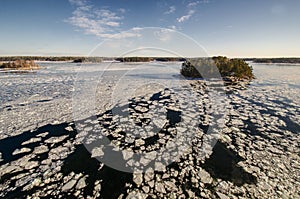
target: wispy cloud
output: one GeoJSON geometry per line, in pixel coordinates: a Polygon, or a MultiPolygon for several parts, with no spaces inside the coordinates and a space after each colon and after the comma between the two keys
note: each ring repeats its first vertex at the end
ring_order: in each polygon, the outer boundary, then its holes
{"type": "Polygon", "coordinates": [[[209,0],[202,0],[200,1],[195,1],[189,2],[186,6],[187,10],[188,10],[187,14],[184,15],[178,18],[177,17],[177,22],[182,23],[190,19],[195,13],[195,7],[199,4],[206,4],[210,2],[209,0]]]}
{"type": "Polygon", "coordinates": [[[141,36],[139,32],[140,31],[132,30],[131,28],[131,30],[127,32],[128,31],[124,31],[116,33],[101,34],[102,39],[103,38],[112,39],[120,39],[134,37],[139,37],[141,36]]]}
{"type": "Polygon", "coordinates": [[[195,10],[189,10],[187,14],[182,16],[179,18],[177,18],[177,21],[180,23],[184,22],[190,19],[195,12],[195,10]]]}
{"type": "Polygon", "coordinates": [[[116,13],[108,9],[100,9],[96,8],[91,4],[90,4],[88,0],[70,0],[68,1],[77,8],[73,12],[71,17],[70,17],[65,21],[76,27],[78,31],[82,31],[86,34],[95,35],[102,38],[118,38],[131,37],[136,36],[135,31],[130,33],[126,32],[119,32],[119,27],[121,26],[123,17],[121,14],[125,13],[126,10],[121,8],[116,13]]]}
{"type": "Polygon", "coordinates": [[[69,0],[69,1],[72,5],[79,6],[83,6],[87,4],[87,0],[69,0]]]}
{"type": "Polygon", "coordinates": [[[194,7],[198,5],[199,4],[206,4],[210,2],[209,0],[202,0],[200,1],[196,1],[188,3],[187,7],[194,7]]]}
{"type": "Polygon", "coordinates": [[[194,1],[196,2],[192,2],[187,5],[187,7],[193,7],[199,4],[201,2],[199,1],[194,1]]]}
{"type": "Polygon", "coordinates": [[[171,14],[175,12],[176,11],[176,7],[174,6],[170,6],[169,9],[163,14],[171,14]]]}
{"type": "Polygon", "coordinates": [[[155,36],[161,41],[164,42],[169,42],[172,38],[172,36],[175,32],[175,30],[171,29],[162,29],[154,32],[155,36]]]}

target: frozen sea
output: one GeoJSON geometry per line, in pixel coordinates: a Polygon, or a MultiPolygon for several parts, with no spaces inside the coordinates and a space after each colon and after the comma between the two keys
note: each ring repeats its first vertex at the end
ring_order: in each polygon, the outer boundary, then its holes
{"type": "MultiPolygon", "coordinates": [[[[176,102],[165,89],[162,95],[156,94],[165,88],[172,88],[183,95],[176,99],[187,101],[196,99],[196,104],[205,110],[201,112],[201,120],[207,122],[207,107],[211,106],[205,89],[199,84],[193,84],[200,87],[196,96],[183,93],[190,88],[193,81],[182,78],[179,74],[181,63],[177,62],[159,63],[119,63],[81,64],[62,62],[41,62],[43,69],[28,72],[0,70],[0,197],[6,198],[31,197],[80,197],[84,198],[88,196],[104,198],[161,197],[169,198],[181,196],[185,198],[225,198],[235,196],[247,198],[299,198],[300,126],[300,65],[284,64],[262,64],[250,63],[256,77],[249,85],[226,87],[224,95],[228,103],[225,108],[227,113],[217,142],[210,157],[199,156],[203,148],[203,142],[206,132],[206,125],[195,119],[185,126],[170,125],[154,136],[154,146],[147,143],[150,139],[127,139],[113,122],[116,117],[107,111],[133,97],[156,93],[148,100],[141,98],[131,108],[137,111],[131,114],[137,117],[141,126],[157,113],[150,114],[152,107],[160,107],[157,112],[162,113],[165,104],[178,116],[170,114],[169,119],[176,121],[182,112],[186,113],[183,117],[197,118],[197,112],[187,113],[187,105],[183,103],[181,107],[176,107],[176,102]],[[192,124],[200,122],[199,127],[189,153],[168,167],[163,172],[137,173],[133,174],[115,170],[97,161],[93,157],[103,155],[103,151],[99,149],[87,151],[82,143],[85,132],[92,128],[89,124],[95,122],[88,117],[98,114],[98,120],[106,127],[108,135],[115,144],[123,142],[131,143],[132,150],[151,150],[161,146],[168,141],[172,132],[186,132],[192,124]],[[83,131],[77,134],[74,124],[75,120],[83,120],[82,127],[83,131]],[[142,114],[144,120],[139,120],[142,114]]],[[[131,157],[124,156],[124,160],[129,161],[131,157]]]]}
{"type": "MultiPolygon", "coordinates": [[[[107,109],[114,96],[118,92],[112,92],[113,89],[118,90],[122,89],[125,93],[126,87],[130,86],[125,78],[130,78],[130,82],[133,83],[133,79],[142,79],[141,82],[136,81],[137,84],[152,84],[156,82],[168,86],[172,80],[176,82],[180,78],[178,74],[180,67],[180,63],[154,63],[148,68],[149,64],[125,64],[121,63],[81,64],[58,62],[44,62],[40,64],[45,67],[40,70],[28,73],[0,71],[0,137],[4,137],[20,133],[26,130],[57,121],[63,122],[72,120],[72,117],[74,97],[83,96],[90,93],[78,94],[79,91],[85,89],[87,90],[96,89],[98,94],[92,97],[97,104],[97,112],[107,109]]],[[[279,107],[285,107],[289,111],[295,122],[299,122],[296,116],[299,116],[300,84],[300,65],[284,64],[260,64],[250,63],[253,67],[256,78],[251,84],[245,92],[250,99],[251,97],[258,102],[267,104],[271,101],[276,103],[279,107]]],[[[137,92],[144,89],[135,85],[133,89],[137,92]]],[[[96,94],[94,90],[90,94],[96,94]]]]}

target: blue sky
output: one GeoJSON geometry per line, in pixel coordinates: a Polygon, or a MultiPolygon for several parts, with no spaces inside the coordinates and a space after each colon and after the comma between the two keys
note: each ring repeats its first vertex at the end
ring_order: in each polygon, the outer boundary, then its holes
{"type": "MultiPolygon", "coordinates": [[[[260,1],[254,0],[145,0],[0,0],[0,55],[86,55],[100,42],[112,39],[129,39],[134,40],[137,35],[133,34],[145,27],[155,27],[166,28],[183,33],[195,40],[204,48],[208,55],[224,55],[232,57],[300,57],[300,27],[299,23],[300,15],[300,0],[266,0],[260,1]]],[[[114,53],[107,49],[107,55],[114,53]]],[[[181,46],[180,40],[175,45],[181,46]]],[[[189,49],[191,53],[194,49],[189,49]]]]}

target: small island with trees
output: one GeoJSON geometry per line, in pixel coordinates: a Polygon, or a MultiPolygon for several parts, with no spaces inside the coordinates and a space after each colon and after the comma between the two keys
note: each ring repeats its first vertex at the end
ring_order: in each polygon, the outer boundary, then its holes
{"type": "Polygon", "coordinates": [[[1,69],[16,70],[34,70],[42,68],[39,66],[41,65],[36,64],[34,60],[14,60],[16,61],[5,62],[1,63],[0,61],[0,67],[1,69]]]}
{"type": "Polygon", "coordinates": [[[203,75],[199,73],[204,72],[206,77],[215,77],[219,73],[224,80],[232,82],[235,82],[243,80],[251,80],[255,78],[254,76],[252,67],[242,59],[230,59],[226,57],[222,56],[207,58],[195,58],[186,60],[182,65],[181,74],[186,77],[197,78],[203,78],[203,75]]]}

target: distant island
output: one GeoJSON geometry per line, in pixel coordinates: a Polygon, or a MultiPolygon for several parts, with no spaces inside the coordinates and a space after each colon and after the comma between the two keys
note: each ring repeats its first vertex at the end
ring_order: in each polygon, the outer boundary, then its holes
{"type": "Polygon", "coordinates": [[[185,58],[175,57],[120,57],[115,59],[116,61],[125,62],[148,62],[152,61],[167,62],[176,62],[176,61],[178,62],[187,60],[185,58]]]}
{"type": "Polygon", "coordinates": [[[105,58],[99,57],[78,57],[80,58],[75,58],[73,61],[73,63],[98,63],[103,62],[105,58]]]}
{"type": "Polygon", "coordinates": [[[37,64],[32,60],[16,60],[14,61],[7,62],[1,63],[0,64],[0,68],[4,69],[21,70],[34,70],[42,68],[40,67],[41,66],[37,64]]]}
{"type": "Polygon", "coordinates": [[[285,63],[296,64],[300,64],[300,58],[246,58],[243,60],[248,61],[253,61],[255,63],[285,63]]]}
{"type": "Polygon", "coordinates": [[[162,62],[177,61],[185,61],[185,59],[184,58],[174,57],[95,57],[89,56],[91,57],[85,56],[87,57],[81,56],[60,56],[62,57],[56,56],[48,56],[50,57],[44,56],[8,56],[6,57],[0,57],[0,62],[14,61],[19,60],[24,60],[45,61],[63,61],[77,63],[86,63],[88,62],[97,63],[105,61],[109,61],[130,62],[143,62],[158,61],[162,62]]]}
{"type": "Polygon", "coordinates": [[[198,58],[190,59],[186,61],[182,64],[181,74],[186,77],[199,78],[203,78],[202,73],[201,75],[199,71],[204,72],[207,77],[211,76],[214,77],[216,73],[220,73],[221,77],[225,80],[229,81],[250,80],[254,78],[253,70],[251,66],[241,59],[230,59],[226,57],[222,56],[217,56],[219,57],[205,58],[198,58]],[[214,71],[214,69],[218,69],[218,71],[214,71]],[[217,67],[212,67],[212,66],[216,66],[217,67]]]}
{"type": "MultiPolygon", "coordinates": [[[[4,57],[0,57],[0,62],[4,62],[22,60],[46,61],[63,61],[77,63],[84,63],[88,62],[97,63],[105,61],[109,61],[130,62],[144,62],[157,61],[161,62],[180,61],[186,61],[186,58],[174,57],[106,57],[84,56],[2,56],[4,57]]],[[[300,63],[300,58],[286,58],[282,57],[284,58],[241,58],[241,60],[247,61],[251,61],[255,63],[300,63]]]]}
{"type": "Polygon", "coordinates": [[[77,59],[83,59],[86,57],[72,56],[2,56],[4,57],[0,57],[0,62],[15,61],[20,60],[24,60],[45,61],[73,61],[77,59]]]}

